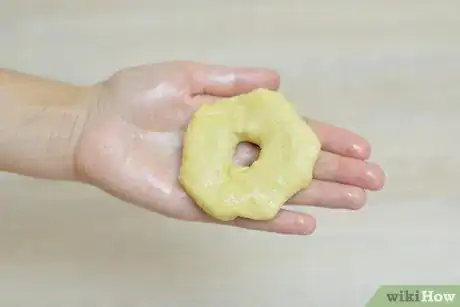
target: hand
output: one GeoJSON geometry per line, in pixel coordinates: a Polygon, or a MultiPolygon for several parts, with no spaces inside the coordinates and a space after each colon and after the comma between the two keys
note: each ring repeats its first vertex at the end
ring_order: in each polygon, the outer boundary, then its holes
{"type": "MultiPolygon", "coordinates": [[[[212,103],[220,97],[239,95],[257,88],[278,89],[279,77],[275,72],[264,69],[234,68],[214,66],[190,62],[171,62],[130,68],[120,71],[105,82],[94,87],[98,98],[92,104],[78,146],[76,156],[77,171],[80,180],[90,183],[123,200],[173,218],[190,221],[212,222],[246,228],[289,234],[311,234],[315,228],[315,219],[309,215],[284,209],[271,221],[255,221],[240,219],[225,223],[217,221],[204,214],[185,193],[178,181],[178,176],[181,159],[183,131],[197,107],[205,103],[212,103]]],[[[312,120],[307,120],[322,142],[322,151],[314,172],[315,179],[309,188],[296,194],[288,203],[295,205],[308,205],[332,208],[359,209],[366,203],[366,190],[382,189],[384,176],[379,166],[365,161],[370,156],[370,147],[367,141],[351,132],[312,120]]],[[[242,164],[254,158],[257,152],[251,145],[239,146],[235,158],[237,163],[242,164]]]]}

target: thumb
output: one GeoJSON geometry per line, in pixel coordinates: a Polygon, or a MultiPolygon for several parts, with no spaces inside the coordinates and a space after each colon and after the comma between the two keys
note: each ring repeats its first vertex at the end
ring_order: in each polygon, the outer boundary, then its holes
{"type": "Polygon", "coordinates": [[[209,95],[221,97],[235,96],[246,93],[258,88],[263,88],[275,90],[279,88],[279,75],[273,70],[262,68],[233,68],[229,67],[194,63],[191,70],[192,92],[193,95],[209,95]]]}

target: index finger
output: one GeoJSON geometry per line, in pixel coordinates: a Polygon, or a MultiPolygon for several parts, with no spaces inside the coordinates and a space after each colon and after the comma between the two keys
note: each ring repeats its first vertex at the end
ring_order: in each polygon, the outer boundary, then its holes
{"type": "Polygon", "coordinates": [[[274,90],[278,88],[280,83],[279,76],[276,72],[270,69],[264,68],[234,67],[230,67],[224,66],[192,62],[186,67],[191,71],[192,95],[210,95],[220,97],[228,97],[240,95],[249,92],[258,88],[264,88],[274,90]]]}
{"type": "Polygon", "coordinates": [[[322,145],[322,150],[344,156],[365,160],[369,159],[371,151],[371,146],[367,140],[355,133],[348,130],[310,119],[303,117],[304,119],[317,135],[322,145]]]}

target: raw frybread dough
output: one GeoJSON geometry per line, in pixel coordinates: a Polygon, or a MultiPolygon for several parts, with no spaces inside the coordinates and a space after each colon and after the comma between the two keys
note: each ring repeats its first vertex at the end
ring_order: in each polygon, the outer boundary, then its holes
{"type": "Polygon", "coordinates": [[[240,217],[256,220],[268,220],[274,218],[285,202],[300,190],[308,187],[312,180],[314,166],[321,148],[321,144],[314,132],[297,113],[289,101],[279,92],[269,90],[259,89],[249,93],[230,98],[223,98],[212,104],[202,105],[193,115],[192,119],[185,132],[182,161],[179,179],[184,189],[197,205],[209,215],[221,221],[228,221],[240,217]],[[238,143],[246,141],[256,144],[261,148],[258,159],[249,167],[239,167],[234,165],[232,159],[238,143]]]}

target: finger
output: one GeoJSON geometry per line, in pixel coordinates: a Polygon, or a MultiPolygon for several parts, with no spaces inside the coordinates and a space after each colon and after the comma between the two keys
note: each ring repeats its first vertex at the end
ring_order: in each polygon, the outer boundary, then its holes
{"type": "MultiPolygon", "coordinates": [[[[314,178],[321,180],[330,181],[351,185],[370,190],[376,191],[383,188],[385,177],[384,173],[378,165],[360,160],[342,156],[328,152],[322,150],[315,165],[314,174],[314,178]]],[[[243,142],[237,146],[233,161],[236,166],[249,166],[257,159],[260,149],[254,144],[243,142]]]]}
{"type": "MultiPolygon", "coordinates": [[[[307,119],[307,122],[316,133],[322,144],[322,150],[330,152],[342,156],[365,160],[369,158],[370,154],[370,144],[363,138],[350,131],[312,120],[307,119]]],[[[257,147],[247,144],[237,149],[237,154],[239,149],[242,155],[248,156],[257,152],[257,147]]]]}
{"type": "Polygon", "coordinates": [[[365,190],[361,188],[338,183],[314,180],[309,187],[300,191],[291,198],[287,203],[295,205],[306,205],[329,208],[336,209],[343,209],[356,210],[361,208],[365,205],[367,198],[367,194],[365,190]]]}
{"type": "Polygon", "coordinates": [[[321,142],[323,150],[341,155],[365,160],[369,158],[371,151],[370,144],[362,137],[350,131],[303,117],[306,121],[316,133],[321,142]]]}
{"type": "Polygon", "coordinates": [[[222,224],[234,226],[241,228],[263,231],[268,232],[273,232],[281,234],[302,235],[308,235],[313,233],[316,228],[316,221],[312,216],[304,213],[281,209],[274,219],[266,221],[258,221],[238,218],[233,221],[222,224]]]}
{"type": "Polygon", "coordinates": [[[233,158],[233,163],[237,166],[250,166],[254,161],[258,159],[260,151],[260,147],[252,143],[248,142],[242,142],[237,145],[233,158]]]}
{"type": "Polygon", "coordinates": [[[258,88],[263,88],[275,90],[279,87],[279,76],[275,71],[263,68],[236,68],[221,66],[196,63],[189,63],[189,68],[192,85],[192,95],[209,95],[221,97],[227,97],[234,96],[246,93],[258,88]]]}
{"type": "Polygon", "coordinates": [[[314,174],[314,178],[326,181],[331,181],[355,186],[374,191],[382,189],[384,184],[384,174],[381,168],[376,164],[352,158],[342,156],[328,152],[322,151],[315,165],[314,174]]]}

